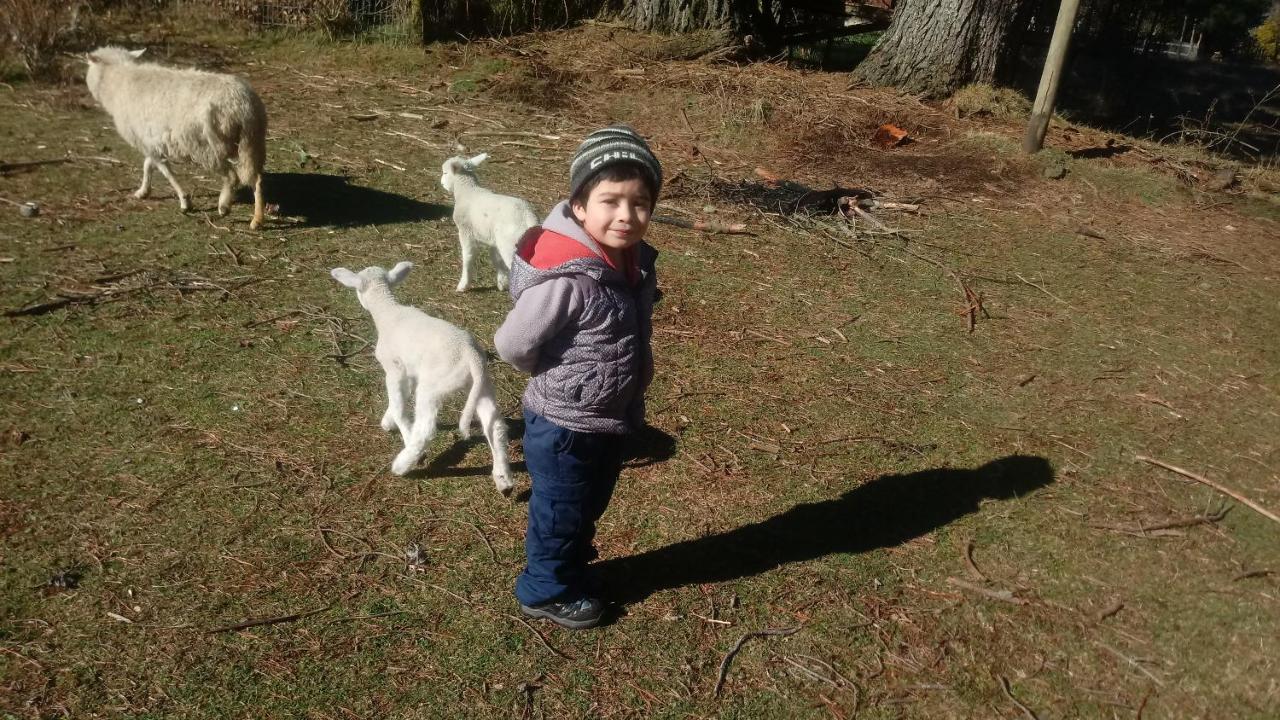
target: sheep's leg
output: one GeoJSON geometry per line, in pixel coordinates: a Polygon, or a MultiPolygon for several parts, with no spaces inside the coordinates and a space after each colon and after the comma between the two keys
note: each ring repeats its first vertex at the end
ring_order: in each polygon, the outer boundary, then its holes
{"type": "Polygon", "coordinates": [[[494,245],[490,250],[490,258],[495,270],[495,283],[498,290],[505,291],[508,286],[509,269],[512,261],[507,257],[505,252],[494,245]]]}
{"type": "Polygon", "coordinates": [[[434,437],[436,430],[436,422],[441,398],[431,389],[421,382],[417,389],[413,424],[411,430],[405,437],[405,447],[397,456],[392,465],[392,472],[398,475],[404,475],[414,466],[434,437]]]}
{"type": "Polygon", "coordinates": [[[490,395],[482,395],[477,401],[476,412],[480,420],[492,454],[493,466],[492,476],[496,487],[504,496],[509,496],[514,486],[511,476],[507,453],[507,432],[505,419],[500,413],[494,397],[490,395]]]}
{"type": "Polygon", "coordinates": [[[387,370],[385,379],[388,398],[388,406],[380,424],[383,430],[388,432],[398,429],[402,437],[409,437],[410,423],[405,411],[406,381],[405,375],[397,370],[387,370]]]}
{"type": "Polygon", "coordinates": [[[235,169],[228,164],[224,169],[223,174],[223,184],[219,195],[218,204],[218,215],[225,216],[229,213],[234,191],[238,182],[238,178],[235,169]]]}
{"type": "Polygon", "coordinates": [[[168,181],[171,185],[178,197],[180,208],[184,213],[190,210],[190,203],[189,198],[180,186],[164,160],[159,158],[152,159],[154,165],[168,181]]]}
{"type": "Polygon", "coordinates": [[[463,292],[469,289],[471,281],[471,271],[474,260],[474,242],[468,233],[460,228],[459,231],[459,240],[461,255],[461,277],[456,288],[457,292],[463,292]]]}
{"type": "Polygon", "coordinates": [[[151,172],[154,162],[151,156],[144,157],[142,181],[139,189],[133,193],[134,197],[140,199],[146,198],[150,194],[151,184],[151,172]]]}

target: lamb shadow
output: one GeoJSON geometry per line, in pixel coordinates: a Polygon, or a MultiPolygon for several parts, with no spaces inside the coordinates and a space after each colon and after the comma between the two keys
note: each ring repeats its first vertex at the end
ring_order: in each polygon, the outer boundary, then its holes
{"type": "Polygon", "coordinates": [[[902,475],[884,475],[831,500],[799,505],[769,519],[715,535],[680,542],[633,556],[600,562],[596,567],[608,589],[607,598],[618,603],[638,602],[656,592],[694,584],[719,583],[763,573],[789,563],[811,560],[838,553],[852,554],[896,546],[940,528],[964,516],[978,511],[983,501],[1016,498],[1054,482],[1054,470],[1045,458],[1012,454],[974,469],[933,469],[902,475]]]}
{"type": "MultiPolygon", "coordinates": [[[[441,453],[433,457],[426,465],[407,474],[406,477],[417,479],[430,479],[452,477],[490,476],[492,472],[492,464],[484,464],[473,467],[460,468],[455,466],[465,458],[471,448],[478,445],[484,447],[483,452],[488,454],[488,448],[485,439],[477,430],[475,435],[466,440],[456,440],[441,453]]],[[[526,472],[526,464],[522,461],[510,463],[512,473],[526,472]]]]}
{"type": "MultiPolygon", "coordinates": [[[[349,183],[346,176],[315,173],[266,173],[263,182],[266,202],[280,206],[277,215],[288,218],[298,218],[302,227],[330,226],[345,227],[364,225],[381,225],[428,220],[439,220],[450,216],[452,211],[448,206],[422,202],[397,194],[349,183]]],[[[237,196],[237,201],[252,203],[252,192],[242,187],[237,196]]]]}

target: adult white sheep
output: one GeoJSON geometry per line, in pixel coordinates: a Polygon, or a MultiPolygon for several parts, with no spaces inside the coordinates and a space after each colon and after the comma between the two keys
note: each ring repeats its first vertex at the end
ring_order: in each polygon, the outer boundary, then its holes
{"type": "Polygon", "coordinates": [[[492,476],[496,487],[504,495],[509,495],[513,486],[506,452],[507,436],[505,420],[499,413],[493,384],[487,370],[485,354],[472,335],[458,327],[415,308],[398,303],[392,295],[392,288],[404,279],[412,267],[410,262],[400,262],[389,272],[376,265],[356,273],[342,267],[331,270],[333,279],[355,290],[360,303],[371,315],[377,331],[375,355],[385,372],[388,406],[380,425],[387,432],[398,429],[406,445],[392,463],[392,471],[399,476],[407,473],[419,459],[435,435],[437,415],[444,398],[471,384],[457,429],[464,440],[469,437],[472,418],[478,416],[493,457],[492,476]],[[415,395],[414,420],[408,418],[406,397],[415,395]]]}
{"type": "Polygon", "coordinates": [[[528,229],[540,223],[532,205],[523,199],[495,193],[479,185],[475,173],[477,167],[487,159],[488,155],[483,153],[471,158],[460,156],[451,157],[442,164],[441,185],[454,196],[453,218],[458,231],[462,269],[457,291],[464,292],[470,287],[476,244],[488,247],[496,277],[496,285],[499,290],[506,290],[510,271],[517,243],[528,229]]]}
{"type": "Polygon", "coordinates": [[[189,160],[222,178],[223,184],[218,203],[219,215],[227,215],[235,188],[242,184],[254,187],[254,212],[250,227],[256,229],[262,225],[264,209],[262,187],[267,121],[265,106],[247,81],[232,75],[166,67],[137,61],[143,50],[132,51],[110,46],[89,53],[86,83],[92,95],[112,117],[120,137],[144,155],[142,183],[133,196],[144,199],[150,192],[152,167],[158,169],[171,184],[184,212],[190,209],[190,201],[166,164],[168,160],[189,160]]]}

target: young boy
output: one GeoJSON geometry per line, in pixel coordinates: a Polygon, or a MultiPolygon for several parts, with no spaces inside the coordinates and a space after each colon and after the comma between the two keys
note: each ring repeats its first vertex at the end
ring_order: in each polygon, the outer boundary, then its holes
{"type": "Polygon", "coordinates": [[[525,425],[524,452],[532,483],[526,540],[527,566],[517,580],[515,593],[525,616],[546,618],[571,630],[595,627],[600,621],[604,605],[589,593],[585,577],[588,563],[597,556],[593,543],[597,522],[610,501],[621,467],[624,436],[643,428],[645,391],[652,377],[651,318],[656,289],[655,250],[643,241],[662,183],[661,166],[645,142],[629,127],[616,125],[592,133],[581,143],[570,167],[570,195],[520,241],[512,267],[510,291],[516,303],[494,338],[500,357],[531,377],[523,397],[525,425]]]}

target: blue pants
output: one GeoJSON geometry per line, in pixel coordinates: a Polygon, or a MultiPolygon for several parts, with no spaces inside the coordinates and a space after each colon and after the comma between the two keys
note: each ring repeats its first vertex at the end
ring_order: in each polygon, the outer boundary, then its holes
{"type": "Polygon", "coordinates": [[[585,574],[587,565],[594,556],[593,542],[597,522],[611,499],[621,468],[624,435],[576,432],[556,425],[540,415],[525,411],[524,457],[532,480],[532,491],[528,507],[528,527],[525,541],[527,566],[516,581],[516,597],[524,605],[575,601],[585,596],[585,574]]]}

